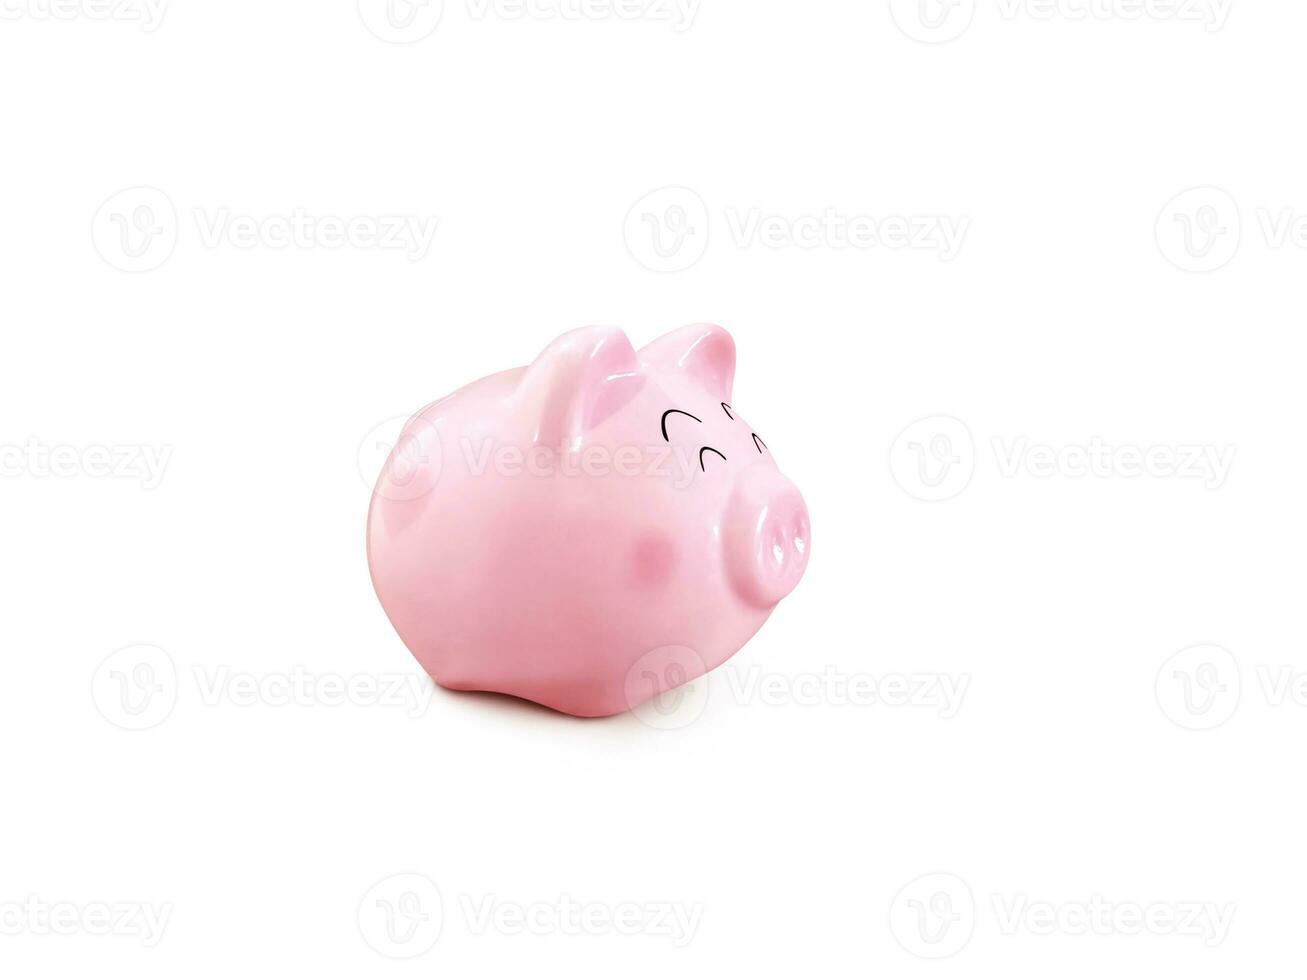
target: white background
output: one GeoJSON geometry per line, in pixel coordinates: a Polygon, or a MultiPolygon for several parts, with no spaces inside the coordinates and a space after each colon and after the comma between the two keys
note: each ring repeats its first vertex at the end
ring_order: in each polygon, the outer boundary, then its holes
{"type": "Polygon", "coordinates": [[[1299,959],[1306,859],[1301,806],[1304,653],[1303,252],[1302,4],[1119,1],[804,4],[710,0],[685,8],[575,3],[543,0],[525,12],[471,0],[418,9],[407,30],[364,2],[172,3],[159,21],[102,20],[95,0],[6,0],[0,33],[3,108],[0,590],[3,606],[0,970],[12,977],[930,976],[1273,976],[1299,959]],[[363,533],[369,486],[397,418],[481,375],[527,362],[560,331],[591,322],[622,324],[637,345],[696,319],[726,324],[740,349],[735,399],[809,502],[816,546],[807,578],[733,661],[667,711],[584,722],[502,698],[433,691],[388,624],[368,582],[363,533]],[[439,223],[427,249],[379,248],[366,225],[386,215],[439,223]],[[966,226],[960,249],[946,258],[927,232],[966,226]],[[278,247],[297,208],[316,231],[278,247]],[[166,918],[161,933],[144,931],[139,904],[166,918]],[[128,917],[103,933],[101,902],[128,917]],[[406,684],[396,703],[364,686],[406,684]]]}

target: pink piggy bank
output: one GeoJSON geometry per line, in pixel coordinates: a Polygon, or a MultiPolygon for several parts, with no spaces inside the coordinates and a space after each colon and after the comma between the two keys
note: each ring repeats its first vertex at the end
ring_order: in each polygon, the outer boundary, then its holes
{"type": "Polygon", "coordinates": [[[438,683],[449,689],[503,692],[582,717],[620,713],[722,664],[752,636],[802,576],[810,553],[809,517],[799,491],[778,469],[765,441],[730,404],[736,351],[729,333],[714,325],[692,325],[666,335],[637,352],[617,328],[589,327],[565,333],[529,365],[483,378],[428,406],[408,421],[373,493],[368,525],[368,556],[374,587],[401,640],[438,683]]]}

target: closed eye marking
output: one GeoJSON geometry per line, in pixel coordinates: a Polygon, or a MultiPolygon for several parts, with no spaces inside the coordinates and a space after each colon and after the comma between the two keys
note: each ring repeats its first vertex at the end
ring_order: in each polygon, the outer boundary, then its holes
{"type": "Polygon", "coordinates": [[[759,452],[761,453],[765,447],[765,443],[761,439],[756,433],[752,433],[752,437],[759,452]]]}
{"type": "Polygon", "coordinates": [[[701,471],[705,471],[703,455],[706,452],[712,452],[716,454],[724,461],[726,460],[726,456],[716,449],[712,447],[705,446],[701,448],[699,455],[699,459],[701,467],[701,471]]]}
{"type": "Polygon", "coordinates": [[[727,415],[730,419],[734,420],[734,417],[728,404],[724,402],[720,402],[721,406],[727,415]]]}
{"type": "Polygon", "coordinates": [[[702,423],[702,420],[690,413],[681,410],[671,409],[664,412],[661,419],[661,429],[662,435],[665,441],[669,441],[666,425],[667,425],[667,417],[671,414],[681,414],[691,418],[698,422],[702,423]]]}

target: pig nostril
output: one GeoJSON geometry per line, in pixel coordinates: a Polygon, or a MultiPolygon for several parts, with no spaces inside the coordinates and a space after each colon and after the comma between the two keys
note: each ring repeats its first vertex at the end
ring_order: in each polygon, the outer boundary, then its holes
{"type": "Polygon", "coordinates": [[[782,518],[767,522],[765,526],[764,555],[770,552],[770,563],[774,574],[787,575],[791,571],[801,567],[806,550],[808,530],[804,518],[800,516],[796,521],[782,518]]]}
{"type": "Polygon", "coordinates": [[[783,566],[785,559],[785,548],[786,534],[784,528],[778,523],[772,523],[768,528],[767,543],[774,565],[778,569],[783,566]]]}
{"type": "Polygon", "coordinates": [[[791,515],[779,522],[771,539],[776,569],[783,573],[801,566],[807,546],[808,528],[802,514],[795,516],[791,515]]]}
{"type": "Polygon", "coordinates": [[[807,541],[809,536],[809,529],[806,512],[801,511],[798,518],[793,537],[793,546],[797,556],[802,557],[806,550],[807,541]]]}

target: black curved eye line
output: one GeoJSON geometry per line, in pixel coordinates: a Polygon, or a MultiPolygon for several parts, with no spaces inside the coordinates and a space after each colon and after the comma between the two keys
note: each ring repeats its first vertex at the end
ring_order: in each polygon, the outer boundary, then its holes
{"type": "Polygon", "coordinates": [[[732,421],[736,417],[734,417],[731,411],[731,407],[725,402],[720,402],[721,406],[727,415],[732,421]]]}
{"type": "Polygon", "coordinates": [[[751,433],[754,442],[756,447],[761,454],[766,447],[765,444],[756,433],[751,433]]]}
{"type": "Polygon", "coordinates": [[[702,424],[702,420],[690,413],[681,410],[671,409],[663,413],[660,424],[662,435],[665,441],[669,441],[668,433],[666,428],[667,418],[670,414],[681,414],[691,418],[702,424]]]}
{"type": "Polygon", "coordinates": [[[703,454],[710,451],[716,454],[724,461],[728,458],[718,450],[712,447],[705,446],[700,449],[699,455],[699,459],[701,467],[701,471],[706,471],[704,464],[703,454]]]}

